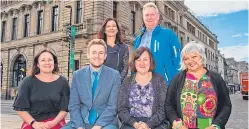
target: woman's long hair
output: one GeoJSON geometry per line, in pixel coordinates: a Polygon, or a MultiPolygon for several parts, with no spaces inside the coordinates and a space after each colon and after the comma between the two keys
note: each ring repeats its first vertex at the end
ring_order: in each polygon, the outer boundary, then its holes
{"type": "Polygon", "coordinates": [[[118,31],[116,35],[116,39],[115,43],[119,42],[117,43],[123,43],[123,40],[120,28],[116,19],[114,18],[107,18],[104,22],[99,32],[98,33],[97,38],[102,39],[106,42],[107,41],[107,37],[105,33],[105,31],[106,25],[108,21],[114,21],[116,24],[118,31]]]}

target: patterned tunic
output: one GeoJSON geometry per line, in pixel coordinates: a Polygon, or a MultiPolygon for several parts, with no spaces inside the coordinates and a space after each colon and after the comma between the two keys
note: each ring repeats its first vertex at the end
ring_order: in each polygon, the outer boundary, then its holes
{"type": "Polygon", "coordinates": [[[181,93],[181,108],[183,116],[183,121],[184,125],[188,128],[197,128],[202,129],[209,126],[211,123],[215,113],[217,102],[217,97],[209,76],[205,74],[199,81],[191,74],[187,73],[185,81],[184,86],[181,93]]]}
{"type": "Polygon", "coordinates": [[[153,87],[151,82],[150,82],[145,86],[143,87],[137,83],[134,84],[131,89],[129,96],[129,103],[131,107],[130,110],[130,114],[135,117],[148,117],[148,118],[152,116],[152,107],[154,99],[154,92],[153,87]]]}

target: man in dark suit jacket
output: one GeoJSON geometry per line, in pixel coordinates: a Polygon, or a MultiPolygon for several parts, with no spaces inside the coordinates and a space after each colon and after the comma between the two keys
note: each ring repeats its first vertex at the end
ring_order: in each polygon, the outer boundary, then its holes
{"type": "Polygon", "coordinates": [[[119,72],[115,70],[103,65],[104,61],[106,58],[106,50],[107,48],[103,40],[99,39],[93,39],[89,44],[87,49],[88,51],[88,57],[90,60],[90,65],[85,67],[84,68],[74,72],[72,81],[72,85],[70,91],[70,98],[69,105],[70,117],[70,121],[62,129],[101,129],[99,128],[108,129],[118,129],[117,108],[117,102],[118,94],[120,86],[120,76],[119,72]]]}

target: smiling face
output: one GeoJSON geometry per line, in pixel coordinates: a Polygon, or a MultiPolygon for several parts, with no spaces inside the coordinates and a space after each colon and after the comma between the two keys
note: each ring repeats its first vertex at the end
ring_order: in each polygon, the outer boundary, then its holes
{"type": "Polygon", "coordinates": [[[159,17],[159,15],[155,8],[151,7],[147,7],[144,11],[143,14],[143,18],[145,25],[148,29],[152,29],[158,25],[159,17]]]}
{"type": "Polygon", "coordinates": [[[145,50],[137,60],[135,60],[135,67],[138,73],[142,74],[143,75],[149,72],[149,70],[151,65],[150,61],[151,63],[149,53],[146,51],[145,50]]]}
{"type": "Polygon", "coordinates": [[[111,20],[107,22],[106,25],[105,29],[105,33],[107,37],[116,37],[116,35],[118,32],[118,30],[116,22],[113,20],[111,20]]]}
{"type": "Polygon", "coordinates": [[[40,69],[40,73],[52,73],[52,72],[54,68],[54,59],[52,55],[53,54],[51,54],[48,52],[44,52],[39,56],[38,61],[37,67],[40,69]]]}
{"type": "Polygon", "coordinates": [[[99,44],[95,44],[93,45],[89,48],[88,57],[90,59],[90,63],[93,68],[94,69],[98,69],[104,62],[107,56],[106,54],[105,47],[102,45],[99,44]]]}
{"type": "Polygon", "coordinates": [[[203,68],[202,58],[201,57],[198,53],[194,52],[188,52],[190,53],[185,53],[183,54],[183,58],[184,64],[185,64],[188,71],[191,72],[195,72],[201,68],[203,68]]]}

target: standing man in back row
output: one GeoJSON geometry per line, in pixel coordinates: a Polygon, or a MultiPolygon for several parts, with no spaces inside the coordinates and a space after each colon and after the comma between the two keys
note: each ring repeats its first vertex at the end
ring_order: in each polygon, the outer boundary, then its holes
{"type": "Polygon", "coordinates": [[[143,6],[143,16],[144,26],[141,31],[141,34],[136,37],[134,44],[134,48],[136,49],[141,46],[143,46],[148,47],[151,51],[155,60],[156,66],[154,71],[159,74],[163,76],[166,80],[167,82],[167,86],[169,86],[169,84],[172,79],[177,72],[180,67],[180,59],[181,47],[178,38],[174,32],[172,30],[161,27],[158,22],[159,22],[159,11],[157,7],[154,3],[151,2],[147,3],[143,6]]]}

